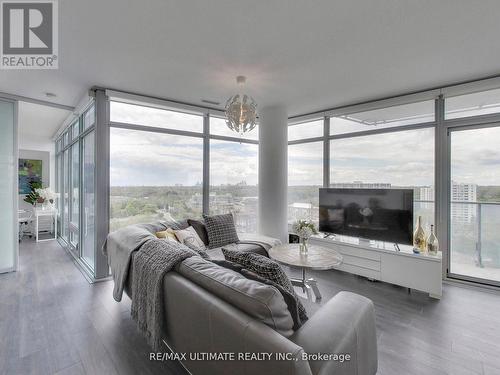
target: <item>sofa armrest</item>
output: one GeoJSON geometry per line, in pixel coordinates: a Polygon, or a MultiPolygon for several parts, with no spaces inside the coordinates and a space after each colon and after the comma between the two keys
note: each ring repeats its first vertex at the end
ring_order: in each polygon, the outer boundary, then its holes
{"type": "Polygon", "coordinates": [[[362,296],[348,292],[340,292],[325,305],[300,328],[290,339],[303,348],[307,354],[350,354],[350,360],[342,362],[338,360],[310,360],[310,367],[314,375],[337,374],[375,375],[377,371],[378,364],[376,331],[374,315],[374,307],[372,301],[362,296]]]}

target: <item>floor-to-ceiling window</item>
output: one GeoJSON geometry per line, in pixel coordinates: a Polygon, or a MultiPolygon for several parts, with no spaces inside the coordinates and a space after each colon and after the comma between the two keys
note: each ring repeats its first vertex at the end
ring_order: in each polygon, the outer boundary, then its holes
{"type": "Polygon", "coordinates": [[[165,219],[181,220],[192,217],[201,217],[202,213],[220,214],[233,213],[237,229],[241,232],[255,232],[257,228],[257,217],[258,193],[257,189],[258,169],[258,144],[256,130],[243,136],[230,131],[222,118],[210,115],[202,108],[186,111],[155,106],[151,104],[127,103],[111,100],[109,104],[110,116],[110,231],[132,224],[165,219]]]}
{"type": "Polygon", "coordinates": [[[405,188],[414,190],[414,221],[420,216],[425,230],[429,233],[431,225],[435,225],[434,193],[435,188],[434,177],[434,161],[435,129],[434,100],[419,102],[330,117],[330,134],[334,137],[330,142],[330,175],[329,179],[331,187],[380,188],[405,188]]]}
{"type": "Polygon", "coordinates": [[[500,223],[500,175],[497,171],[499,166],[500,118],[500,92],[498,80],[484,83],[489,89],[481,91],[477,83],[449,87],[434,91],[325,111],[317,114],[325,119],[314,120],[314,114],[290,119],[288,152],[289,156],[289,222],[301,218],[315,219],[314,199],[320,186],[351,188],[411,188],[414,192],[414,219],[421,215],[427,235],[432,224],[436,226],[442,245],[446,276],[500,286],[500,238],[497,234],[500,223]]]}
{"type": "Polygon", "coordinates": [[[414,218],[421,216],[426,230],[430,231],[430,225],[435,224],[434,191],[435,128],[434,99],[360,112],[349,112],[304,122],[293,123],[289,126],[288,167],[288,214],[289,224],[299,219],[306,219],[318,223],[319,188],[325,186],[347,188],[406,188],[414,190],[414,218]]]}
{"type": "Polygon", "coordinates": [[[500,136],[500,127],[484,128],[452,131],[450,135],[451,155],[451,177],[450,222],[451,226],[450,239],[450,272],[454,274],[500,282],[500,150],[499,146],[500,136]]]}
{"type": "Polygon", "coordinates": [[[71,159],[70,164],[70,187],[69,194],[70,204],[69,225],[71,249],[78,255],[79,235],[79,192],[80,188],[79,184],[80,176],[80,160],[79,141],[77,141],[70,147],[70,155],[71,159]]]}
{"type": "Polygon", "coordinates": [[[144,223],[173,218],[178,219],[201,216],[202,210],[203,148],[202,138],[117,128],[111,128],[110,157],[110,231],[132,224],[144,223]]]}
{"type": "Polygon", "coordinates": [[[323,141],[318,141],[313,139],[323,136],[324,119],[310,121],[289,126],[288,133],[288,137],[289,141],[302,142],[288,145],[288,222],[290,224],[297,220],[309,220],[318,223],[319,213],[319,188],[323,186],[323,141]]]}
{"type": "MultiPolygon", "coordinates": [[[[212,139],[210,143],[210,177],[209,210],[210,214],[218,214],[232,212],[234,216],[236,227],[239,232],[257,232],[258,206],[258,145],[254,144],[212,139]]],[[[210,124],[221,123],[222,119],[211,118],[210,124]]]]}
{"type": "MultiPolygon", "coordinates": [[[[62,153],[63,164],[62,173],[62,179],[61,190],[60,194],[62,195],[60,213],[61,211],[62,229],[62,237],[64,241],[68,242],[68,237],[69,229],[68,225],[69,217],[69,162],[69,149],[65,149],[62,153]]],[[[65,147],[67,142],[68,141],[64,141],[65,147]]]]}
{"type": "Polygon", "coordinates": [[[82,139],[83,147],[83,156],[82,161],[83,165],[82,182],[82,222],[81,226],[82,230],[81,238],[82,242],[81,249],[82,257],[87,264],[91,266],[94,264],[95,256],[95,132],[91,131],[82,139]]]}
{"type": "Polygon", "coordinates": [[[57,201],[60,241],[79,262],[84,261],[85,268],[92,277],[95,267],[94,261],[96,248],[95,239],[94,223],[95,164],[95,111],[93,102],[90,102],[80,115],[65,129],[61,133],[56,141],[56,162],[57,188],[60,195],[57,201]]]}
{"type": "Polygon", "coordinates": [[[402,188],[414,190],[414,220],[421,216],[424,228],[428,233],[431,225],[435,224],[434,209],[434,127],[424,128],[424,129],[393,132],[354,137],[334,139],[330,141],[330,186],[348,188],[402,188]]]}
{"type": "Polygon", "coordinates": [[[449,150],[449,209],[448,213],[449,223],[449,276],[490,284],[500,285],[500,192],[500,115],[500,89],[483,91],[449,97],[445,99],[445,123],[447,131],[449,150]]]}
{"type": "MultiPolygon", "coordinates": [[[[62,189],[63,163],[63,156],[61,152],[62,146],[62,140],[58,139],[56,142],[56,155],[55,159],[56,173],[55,172],[56,180],[56,191],[60,193],[64,190],[62,189]]],[[[57,217],[57,231],[61,236],[62,230],[62,215],[61,210],[58,210],[57,217]]],[[[61,195],[59,194],[56,199],[56,207],[62,207],[61,199],[62,199],[61,195]]]]}

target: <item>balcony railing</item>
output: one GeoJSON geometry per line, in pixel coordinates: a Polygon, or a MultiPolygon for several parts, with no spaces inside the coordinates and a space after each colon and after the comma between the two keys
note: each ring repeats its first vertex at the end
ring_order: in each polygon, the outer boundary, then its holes
{"type": "Polygon", "coordinates": [[[451,224],[450,241],[450,273],[475,278],[500,282],[500,202],[484,202],[452,201],[450,209],[451,224]]]}
{"type": "MultiPolygon", "coordinates": [[[[470,278],[476,278],[500,282],[500,202],[452,201],[450,209],[451,226],[450,237],[450,273],[457,275],[463,275],[470,278]]],[[[289,213],[288,220],[290,229],[293,222],[298,219],[306,219],[318,223],[318,207],[312,204],[308,206],[303,203],[299,205],[289,205],[289,213]]],[[[414,200],[414,218],[421,216],[425,231],[429,233],[430,225],[434,223],[434,210],[435,202],[431,200],[414,200]]]]}

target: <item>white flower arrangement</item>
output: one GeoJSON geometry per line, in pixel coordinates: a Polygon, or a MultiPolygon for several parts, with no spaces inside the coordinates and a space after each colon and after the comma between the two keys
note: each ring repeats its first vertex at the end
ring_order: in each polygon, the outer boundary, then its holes
{"type": "Polygon", "coordinates": [[[59,194],[54,192],[52,189],[48,188],[37,188],[39,189],[35,189],[35,191],[38,195],[41,198],[45,201],[52,203],[56,200],[55,199],[59,197],[59,194]]]}
{"type": "Polygon", "coordinates": [[[302,239],[306,240],[310,238],[313,234],[317,234],[318,232],[314,223],[310,221],[302,220],[298,220],[293,224],[292,228],[293,232],[299,236],[302,239]]]}

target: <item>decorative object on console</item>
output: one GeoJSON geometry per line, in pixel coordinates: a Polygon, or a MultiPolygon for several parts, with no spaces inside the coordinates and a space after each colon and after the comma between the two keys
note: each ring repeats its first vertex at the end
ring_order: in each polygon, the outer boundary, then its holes
{"type": "MultiPolygon", "coordinates": [[[[240,89],[240,93],[230,97],[227,102],[225,107],[226,121],[228,128],[240,134],[241,135],[254,129],[257,124],[257,116],[256,109],[257,105],[251,96],[243,94],[240,89]]],[[[239,86],[242,86],[246,80],[246,76],[237,76],[236,80],[239,86]]]]}
{"type": "Polygon", "coordinates": [[[211,249],[223,246],[234,243],[238,243],[239,239],[235,227],[233,215],[230,212],[229,214],[215,215],[211,216],[203,215],[205,221],[205,225],[208,235],[209,245],[207,246],[211,249]]]}
{"type": "Polygon", "coordinates": [[[425,253],[426,251],[426,244],[425,233],[422,226],[422,217],[418,215],[416,226],[413,237],[413,249],[414,253],[425,253]]]}
{"type": "Polygon", "coordinates": [[[42,187],[42,183],[38,181],[30,181],[29,184],[29,190],[25,198],[24,197],[24,201],[34,206],[35,206],[38,201],[40,197],[37,191],[39,189],[42,187]]]}
{"type": "Polygon", "coordinates": [[[31,191],[24,199],[25,202],[29,203],[34,206],[41,205],[41,209],[54,209],[55,200],[60,194],[56,193],[49,188],[42,188],[42,183],[35,181],[31,181],[29,184],[31,191]]]}
{"type": "Polygon", "coordinates": [[[38,194],[40,199],[42,200],[43,206],[42,208],[47,209],[54,209],[55,207],[55,201],[59,196],[59,194],[54,192],[51,188],[47,187],[48,188],[41,188],[36,190],[38,194]]]}
{"type": "Polygon", "coordinates": [[[222,251],[226,260],[240,264],[250,271],[279,285],[294,296],[297,302],[297,306],[299,314],[300,322],[298,323],[302,324],[308,320],[307,313],[299,298],[295,292],[292,284],[290,280],[279,264],[275,261],[266,257],[257,254],[235,251],[223,248],[222,251]]]}
{"type": "Polygon", "coordinates": [[[431,225],[431,231],[426,241],[427,251],[430,255],[437,255],[437,254],[439,250],[439,245],[438,240],[434,232],[434,225],[431,225]]]}
{"type": "Polygon", "coordinates": [[[302,220],[298,220],[293,224],[292,228],[293,232],[299,236],[300,240],[300,252],[305,254],[308,250],[308,241],[310,237],[314,234],[318,234],[315,224],[310,221],[302,220]]]}

